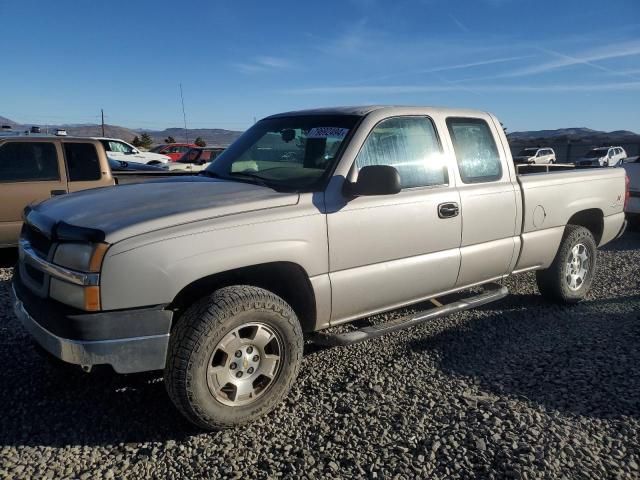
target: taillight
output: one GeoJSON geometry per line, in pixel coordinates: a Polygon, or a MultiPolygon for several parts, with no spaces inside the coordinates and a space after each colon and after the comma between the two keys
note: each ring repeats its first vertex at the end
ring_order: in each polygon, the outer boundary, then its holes
{"type": "Polygon", "coordinates": [[[630,197],[630,179],[628,175],[629,174],[625,175],[625,193],[624,210],[626,210],[630,197]]]}

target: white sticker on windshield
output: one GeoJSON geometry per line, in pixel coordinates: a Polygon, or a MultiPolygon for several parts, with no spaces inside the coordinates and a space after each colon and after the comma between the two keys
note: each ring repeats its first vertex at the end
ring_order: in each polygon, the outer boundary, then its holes
{"type": "Polygon", "coordinates": [[[307,138],[331,138],[344,139],[350,129],[345,128],[331,127],[316,127],[311,129],[307,135],[307,138]]]}

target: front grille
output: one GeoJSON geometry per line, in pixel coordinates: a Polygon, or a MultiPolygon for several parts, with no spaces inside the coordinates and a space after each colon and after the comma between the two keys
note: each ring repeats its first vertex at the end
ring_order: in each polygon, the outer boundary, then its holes
{"type": "Polygon", "coordinates": [[[25,224],[24,229],[24,235],[26,239],[30,242],[32,248],[39,254],[44,258],[47,258],[52,245],[52,241],[46,236],[41,232],[28,224],[25,224]]]}

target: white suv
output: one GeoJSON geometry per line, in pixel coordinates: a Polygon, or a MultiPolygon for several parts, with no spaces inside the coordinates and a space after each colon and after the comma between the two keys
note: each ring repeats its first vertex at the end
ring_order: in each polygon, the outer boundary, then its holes
{"type": "Polygon", "coordinates": [[[575,162],[578,165],[584,166],[586,165],[613,166],[621,165],[627,157],[626,151],[621,147],[615,147],[601,147],[593,148],[582,157],[575,162]]]}
{"type": "Polygon", "coordinates": [[[120,161],[136,162],[146,164],[166,164],[171,160],[168,156],[151,152],[144,152],[127,143],[119,139],[99,137],[101,138],[95,138],[102,143],[109,159],[120,161]]]}
{"type": "Polygon", "coordinates": [[[540,148],[537,147],[533,148],[525,148],[519,152],[517,156],[513,157],[516,164],[552,164],[556,162],[556,154],[552,148],[540,148]]]}

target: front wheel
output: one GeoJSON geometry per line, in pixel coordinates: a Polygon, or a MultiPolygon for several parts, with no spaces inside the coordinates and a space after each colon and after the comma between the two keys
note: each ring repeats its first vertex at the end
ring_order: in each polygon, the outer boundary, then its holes
{"type": "Polygon", "coordinates": [[[165,374],[166,387],[170,397],[177,408],[189,421],[202,428],[216,430],[238,426],[252,421],[274,409],[288,392],[296,377],[302,359],[303,339],[301,328],[295,313],[285,301],[267,290],[249,286],[232,286],[223,288],[197,302],[183,314],[171,337],[165,374]]]}
{"type": "Polygon", "coordinates": [[[564,303],[575,303],[583,299],[589,291],[595,274],[597,254],[597,246],[592,233],[586,228],[575,225],[567,225],[561,244],[552,264],[546,270],[537,270],[536,275],[537,286],[540,292],[545,298],[564,303]]]}

